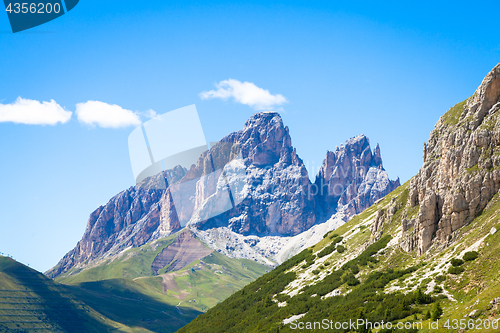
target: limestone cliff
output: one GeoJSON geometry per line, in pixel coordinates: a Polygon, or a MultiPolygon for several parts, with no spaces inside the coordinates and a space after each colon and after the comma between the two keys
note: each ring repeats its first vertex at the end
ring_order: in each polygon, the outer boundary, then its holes
{"type": "Polygon", "coordinates": [[[421,255],[435,243],[445,245],[453,240],[455,231],[472,221],[486,206],[489,201],[500,188],[500,64],[498,64],[485,78],[472,96],[453,107],[439,119],[430,135],[429,141],[424,146],[424,163],[417,175],[411,180],[409,194],[410,207],[418,207],[417,217],[403,219],[403,229],[406,239],[403,243],[403,248],[408,251],[415,250],[421,255]]]}

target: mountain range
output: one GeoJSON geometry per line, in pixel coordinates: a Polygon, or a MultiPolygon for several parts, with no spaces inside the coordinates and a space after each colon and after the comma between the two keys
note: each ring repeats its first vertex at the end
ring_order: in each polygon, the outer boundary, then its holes
{"type": "MultiPolygon", "coordinates": [[[[207,246],[234,258],[243,258],[257,261],[270,266],[280,262],[301,248],[289,247],[286,254],[278,253],[295,237],[315,226],[323,224],[334,216],[336,223],[344,222],[399,186],[399,180],[390,181],[383,167],[378,145],[372,153],[368,139],[363,135],[352,138],[332,152],[328,152],[314,183],[310,181],[307,170],[292,145],[288,127],[284,126],[280,115],[276,112],[262,112],[254,115],[246,122],[244,128],[223,138],[221,142],[237,146],[242,158],[234,168],[243,168],[243,172],[235,173],[236,177],[228,177],[229,187],[241,189],[237,194],[239,204],[226,212],[205,220],[198,218],[204,215],[203,210],[213,209],[211,202],[219,193],[216,182],[209,183],[198,181],[195,194],[191,200],[200,210],[187,224],[187,228],[207,246]]],[[[45,273],[52,278],[75,273],[121,255],[124,251],[164,238],[182,229],[180,221],[186,213],[188,204],[175,206],[172,197],[172,188],[176,185],[206,173],[212,155],[218,154],[212,150],[201,155],[196,165],[192,165],[190,170],[179,166],[160,173],[146,181],[150,183],[169,182],[170,187],[163,189],[146,188],[141,184],[132,187],[116,195],[107,204],[96,209],[90,216],[82,240],[52,269],[45,273]]],[[[194,253],[191,261],[185,259],[185,264],[203,257],[206,251],[201,251],[199,255],[194,253]]],[[[155,266],[152,270],[157,271],[163,267],[155,266]]]]}
{"type": "Polygon", "coordinates": [[[372,151],[368,138],[362,134],[352,138],[328,153],[313,183],[303,163],[292,144],[290,133],[277,112],[260,112],[252,116],[244,125],[242,130],[229,134],[202,154],[189,170],[180,166],[161,172],[118,194],[91,213],[83,236],[74,249],[64,256],[57,265],[46,273],[59,286],[104,317],[103,324],[128,328],[141,327],[148,331],[174,332],[199,313],[206,311],[295,254],[319,241],[325,232],[341,225],[399,186],[399,179],[391,181],[383,167],[379,145],[372,151]],[[109,309],[121,297],[132,299],[150,299],[178,312],[181,317],[166,326],[163,318],[139,311],[140,320],[135,317],[125,320],[109,309]],[[221,193],[225,188],[219,184],[223,178],[227,181],[235,207],[213,217],[212,211],[217,210],[221,193]],[[196,183],[192,187],[194,195],[180,205],[174,203],[179,185],[196,183]],[[219,179],[204,180],[205,175],[216,175],[219,179]],[[213,172],[215,167],[223,168],[223,172],[213,172]],[[98,299],[107,298],[106,307],[98,299]]]}
{"type": "Polygon", "coordinates": [[[305,249],[194,320],[178,332],[290,332],[297,329],[368,332],[499,332],[500,281],[499,277],[500,221],[500,63],[484,79],[473,95],[450,109],[439,119],[424,146],[422,166],[417,175],[373,205],[334,230],[328,231],[320,242],[305,249]],[[351,322],[361,324],[343,328],[341,324],[351,322]]]}
{"type": "MultiPolygon", "coordinates": [[[[466,328],[492,332],[498,331],[500,295],[499,267],[500,171],[500,63],[484,79],[472,96],[454,106],[439,119],[424,146],[422,167],[412,179],[400,186],[399,179],[391,181],[384,169],[379,145],[372,151],[367,136],[357,135],[327,154],[315,179],[311,181],[303,162],[292,145],[290,132],[277,112],[261,112],[252,116],[241,130],[230,134],[211,146],[189,169],[179,166],[163,171],[120,193],[91,213],[82,240],[45,276],[5,257],[0,257],[0,330],[72,332],[88,331],[157,332],[233,332],[292,331],[301,325],[331,325],[351,320],[389,323],[400,328],[385,328],[378,332],[436,332],[430,325],[439,319],[437,332],[463,332],[466,328]],[[182,195],[182,205],[178,204],[179,193],[174,192],[183,184],[191,184],[192,196],[182,195]],[[233,209],[221,209],[222,191],[230,192],[233,209]],[[61,315],[60,308],[68,309],[68,314],[61,315]]],[[[369,332],[367,327],[356,327],[358,332],[369,332]]]]}

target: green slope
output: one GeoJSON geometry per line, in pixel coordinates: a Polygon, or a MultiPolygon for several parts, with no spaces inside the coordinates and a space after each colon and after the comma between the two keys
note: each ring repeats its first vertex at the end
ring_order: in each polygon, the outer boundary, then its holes
{"type": "MultiPolygon", "coordinates": [[[[407,253],[401,250],[393,238],[398,236],[402,218],[416,214],[415,209],[410,207],[408,200],[409,181],[382,200],[325,237],[322,241],[292,258],[236,293],[183,328],[178,332],[292,332],[296,327],[282,321],[295,315],[305,315],[296,322],[321,322],[324,318],[334,323],[364,318],[372,322],[389,321],[395,325],[399,322],[415,325],[414,329],[392,330],[396,332],[457,332],[459,328],[453,328],[455,319],[460,326],[460,320],[468,321],[500,320],[498,309],[490,303],[493,298],[500,297],[500,233],[488,234],[493,225],[500,231],[500,200],[497,193],[482,213],[468,225],[460,229],[452,246],[445,248],[432,248],[424,255],[418,256],[413,252],[407,253]],[[376,238],[369,232],[378,211],[384,212],[394,203],[399,208],[383,226],[381,236],[376,238]],[[458,274],[448,274],[451,260],[477,248],[479,258],[462,263],[463,272],[458,274]],[[435,312],[438,303],[443,309],[439,329],[429,329],[430,320],[426,318],[426,314],[435,312]],[[335,290],[341,292],[341,296],[325,297],[335,290]],[[472,310],[477,310],[474,319],[467,316],[472,310]],[[450,328],[443,327],[447,320],[450,328]]],[[[492,326],[488,329],[468,329],[467,332],[500,332],[492,326]]],[[[332,330],[334,332],[349,332],[349,330],[332,330]]],[[[305,331],[321,331],[317,328],[305,331]]]]}
{"type": "Polygon", "coordinates": [[[66,284],[75,284],[81,282],[95,281],[107,279],[115,279],[124,278],[131,279],[146,276],[153,276],[151,265],[156,256],[165,248],[172,244],[180,232],[179,232],[168,237],[149,243],[137,248],[130,249],[121,254],[120,256],[104,260],[97,264],[94,267],[85,269],[81,268],[73,268],[67,272],[55,278],[55,281],[66,284]]]}
{"type": "Polygon", "coordinates": [[[166,332],[174,332],[201,313],[190,308],[172,306],[157,297],[151,296],[152,292],[131,280],[123,279],[116,279],[94,282],[82,283],[82,286],[73,286],[58,284],[40,273],[16,262],[10,258],[0,257],[0,332],[166,332]]]}
{"type": "Polygon", "coordinates": [[[154,278],[143,278],[135,279],[136,282],[143,284],[164,283],[168,289],[162,288],[166,292],[162,295],[169,304],[178,304],[196,309],[201,311],[205,311],[219,303],[231,295],[270,270],[269,267],[244,259],[237,259],[229,258],[217,252],[214,252],[201,260],[195,262],[183,269],[179,271],[167,274],[154,278]]]}
{"type": "Polygon", "coordinates": [[[63,287],[53,282],[40,273],[14,261],[9,258],[0,256],[0,332],[36,332],[40,331],[51,332],[92,332],[127,331],[131,330],[104,317],[88,306],[63,287]]]}
{"type": "Polygon", "coordinates": [[[230,258],[214,251],[200,259],[195,260],[180,270],[164,273],[171,263],[159,270],[159,275],[155,275],[151,267],[156,257],[165,249],[172,245],[180,233],[149,243],[137,248],[126,250],[118,256],[100,262],[87,269],[73,269],[54,280],[65,285],[76,295],[96,310],[113,320],[128,326],[142,326],[156,332],[165,331],[163,320],[170,318],[170,327],[177,329],[186,324],[200,313],[206,311],[272,269],[250,260],[230,258]],[[121,299],[126,299],[128,303],[148,302],[138,313],[130,304],[112,305],[121,299]]]}
{"type": "Polygon", "coordinates": [[[93,282],[83,283],[78,286],[67,286],[66,288],[74,295],[101,314],[114,321],[130,327],[147,329],[147,331],[156,332],[174,332],[181,327],[188,323],[201,313],[190,308],[172,306],[157,297],[152,296],[150,290],[146,289],[130,280],[124,279],[113,279],[93,282]]]}
{"type": "MultiPolygon", "coordinates": [[[[205,311],[224,300],[235,292],[265,273],[269,268],[249,260],[229,258],[219,253],[214,252],[201,260],[197,260],[181,270],[153,277],[141,277],[133,279],[106,279],[97,281],[81,282],[69,286],[75,292],[79,290],[93,294],[102,294],[135,300],[146,297],[162,304],[179,307],[181,313],[189,314],[188,319],[194,318],[201,311],[205,311]]],[[[120,310],[114,316],[110,311],[114,313],[116,309],[106,309],[106,305],[102,307],[98,304],[91,303],[98,311],[120,322],[120,310]]],[[[172,313],[173,317],[180,312],[176,310],[172,313]]],[[[127,325],[132,322],[122,322],[127,325]]],[[[84,294],[81,299],[86,299],[84,294]]]]}

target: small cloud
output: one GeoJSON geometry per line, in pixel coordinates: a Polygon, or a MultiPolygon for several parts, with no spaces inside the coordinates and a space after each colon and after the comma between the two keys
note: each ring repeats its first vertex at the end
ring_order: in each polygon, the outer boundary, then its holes
{"type": "Polygon", "coordinates": [[[76,114],[80,122],[91,126],[97,125],[104,128],[121,128],[131,126],[138,126],[142,123],[138,114],[132,111],[124,109],[116,104],[112,105],[98,101],[89,101],[85,103],[80,103],[76,105],[76,114]]]}
{"type": "Polygon", "coordinates": [[[150,119],[155,118],[157,115],[156,111],[149,109],[149,110],[142,112],[137,112],[137,114],[141,115],[143,117],[150,119]]]}
{"type": "Polygon", "coordinates": [[[49,102],[40,102],[36,100],[24,99],[19,96],[14,103],[8,104],[0,104],[0,122],[11,122],[20,124],[39,125],[55,125],[58,123],[65,123],[69,121],[73,113],[65,110],[53,100],[49,102]]]}
{"type": "Polygon", "coordinates": [[[201,99],[209,99],[218,98],[226,100],[232,97],[236,102],[250,106],[257,110],[268,110],[288,102],[284,96],[280,94],[273,95],[268,90],[258,87],[253,83],[247,81],[243,82],[233,79],[227,79],[229,80],[224,80],[216,84],[217,89],[200,93],[199,95],[201,99]]]}

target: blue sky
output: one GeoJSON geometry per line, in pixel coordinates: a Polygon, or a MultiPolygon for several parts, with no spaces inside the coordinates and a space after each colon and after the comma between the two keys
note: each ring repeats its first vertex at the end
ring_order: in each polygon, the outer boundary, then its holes
{"type": "Polygon", "coordinates": [[[43,271],[53,266],[82,237],[89,213],[134,183],[128,155],[127,138],[134,126],[117,128],[81,123],[75,113],[77,104],[96,101],[117,105],[143,119],[148,109],[160,113],[196,103],[207,141],[215,141],[240,128],[257,109],[230,99],[201,99],[199,93],[215,89],[218,82],[230,79],[250,82],[274,95],[281,94],[288,102],[272,106],[280,109],[285,124],[289,126],[293,144],[311,172],[316,172],[327,152],[351,137],[365,133],[373,145],[380,144],[385,167],[391,178],[400,177],[404,182],[417,172],[422,163],[422,147],[438,118],[452,106],[471,95],[484,77],[500,60],[500,38],[498,21],[494,15],[500,8],[498,1],[471,3],[459,2],[428,3],[376,2],[290,1],[271,4],[267,1],[208,2],[186,1],[105,1],[82,0],[71,12],[49,23],[21,33],[11,34],[6,13],[0,15],[0,104],[13,104],[18,97],[35,101],[54,101],[66,112],[73,112],[68,122],[51,125],[28,125],[0,121],[0,174],[2,178],[0,197],[0,251],[43,271]]]}

